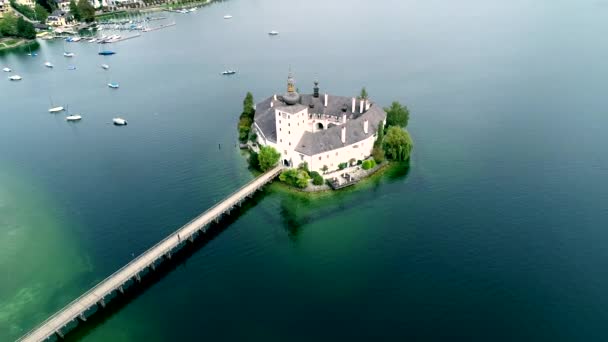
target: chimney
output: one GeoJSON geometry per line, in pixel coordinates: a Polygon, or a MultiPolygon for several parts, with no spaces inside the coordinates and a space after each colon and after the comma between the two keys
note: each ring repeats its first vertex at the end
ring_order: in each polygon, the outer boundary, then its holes
{"type": "Polygon", "coordinates": [[[343,114],[342,117],[342,123],[346,123],[346,114],[343,114]]]}
{"type": "Polygon", "coordinates": [[[319,96],[319,92],[318,81],[315,81],[314,84],[313,92],[313,96],[314,98],[318,98],[319,96]]]}
{"type": "Polygon", "coordinates": [[[274,99],[275,102],[277,100],[277,96],[275,93],[273,97],[274,99]]]}
{"type": "Polygon", "coordinates": [[[364,100],[362,98],[360,101],[360,108],[359,112],[362,113],[363,113],[364,104],[364,100]]]}
{"type": "Polygon", "coordinates": [[[273,101],[270,102],[270,106],[272,109],[273,105],[273,101]]]}
{"type": "Polygon", "coordinates": [[[346,142],[346,127],[342,127],[341,132],[341,140],[344,145],[346,142]]]}
{"type": "Polygon", "coordinates": [[[366,100],[365,110],[368,111],[370,107],[371,104],[370,104],[369,100],[366,100]]]}
{"type": "Polygon", "coordinates": [[[353,96],[352,101],[352,108],[351,112],[354,113],[355,113],[356,107],[356,100],[353,96]]]}
{"type": "Polygon", "coordinates": [[[328,105],[328,94],[325,94],[324,101],[324,106],[327,107],[328,105]]]}
{"type": "Polygon", "coordinates": [[[366,119],[363,124],[364,133],[367,134],[368,134],[369,123],[367,119],[366,119]]]}

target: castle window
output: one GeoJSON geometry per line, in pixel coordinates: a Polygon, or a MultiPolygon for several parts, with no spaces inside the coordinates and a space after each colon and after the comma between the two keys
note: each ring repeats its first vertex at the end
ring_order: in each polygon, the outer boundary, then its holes
{"type": "Polygon", "coordinates": [[[278,130],[282,131],[282,128],[281,128],[278,130]]]}
{"type": "Polygon", "coordinates": [[[302,154],[300,154],[301,159],[303,162],[304,158],[304,155],[302,154]]]}
{"type": "Polygon", "coordinates": [[[288,134],[290,134],[290,131],[288,131],[288,134]]]}
{"type": "Polygon", "coordinates": [[[281,124],[281,120],[279,120],[279,124],[281,124]]]}
{"type": "Polygon", "coordinates": [[[338,152],[336,152],[336,156],[338,156],[338,152]]]}
{"type": "Polygon", "coordinates": [[[291,146],[291,142],[289,142],[289,146],[291,146]]]}
{"type": "Polygon", "coordinates": [[[281,144],[282,143],[282,139],[280,139],[281,144]]]}
{"type": "Polygon", "coordinates": [[[320,155],[318,159],[321,160],[322,160],[322,157],[320,155]]]}
{"type": "Polygon", "coordinates": [[[290,126],[290,123],[288,123],[288,126],[290,126]]]}

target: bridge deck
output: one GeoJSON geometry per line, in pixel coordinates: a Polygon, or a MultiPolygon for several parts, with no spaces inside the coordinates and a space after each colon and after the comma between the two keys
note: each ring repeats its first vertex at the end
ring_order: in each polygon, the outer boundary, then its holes
{"type": "Polygon", "coordinates": [[[76,299],[18,340],[19,341],[43,341],[50,337],[90,308],[102,302],[105,297],[118,289],[148,267],[154,262],[160,259],[184,241],[201,229],[211,223],[247,197],[251,195],[278,175],[283,167],[277,166],[253,180],[185,225],[152,247],[120,269],[99,283],[94,287],[76,299]]]}

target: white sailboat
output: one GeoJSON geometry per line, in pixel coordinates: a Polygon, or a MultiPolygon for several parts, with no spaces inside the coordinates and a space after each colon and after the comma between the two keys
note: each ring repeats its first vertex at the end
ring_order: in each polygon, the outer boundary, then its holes
{"type": "Polygon", "coordinates": [[[53,64],[49,62],[46,62],[44,63],[45,67],[49,68],[53,68],[54,66],[53,64]]]}
{"type": "Polygon", "coordinates": [[[70,115],[66,117],[66,121],[71,122],[80,121],[82,118],[82,116],[77,114],[73,115],[70,115]]]}
{"type": "Polygon", "coordinates": [[[113,119],[113,124],[116,125],[120,126],[127,125],[127,121],[125,119],[118,117],[114,118],[113,119]]]}
{"type": "Polygon", "coordinates": [[[22,80],[22,77],[18,75],[14,75],[14,76],[9,77],[9,80],[13,81],[17,81],[22,80]]]}
{"type": "Polygon", "coordinates": [[[231,15],[226,15],[225,14],[224,19],[230,19],[234,17],[231,15]]]}
{"type": "Polygon", "coordinates": [[[3,72],[10,72],[13,70],[7,67],[5,67],[4,69],[3,67],[3,72]]]}
{"type": "Polygon", "coordinates": [[[49,113],[56,113],[61,112],[65,110],[65,108],[61,106],[56,106],[58,107],[53,107],[48,110],[49,113]]]}

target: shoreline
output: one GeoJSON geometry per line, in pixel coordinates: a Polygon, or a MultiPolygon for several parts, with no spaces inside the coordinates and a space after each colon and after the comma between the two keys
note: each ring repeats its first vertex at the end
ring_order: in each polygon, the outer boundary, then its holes
{"type": "Polygon", "coordinates": [[[6,37],[8,38],[4,38],[0,39],[0,51],[9,51],[15,49],[37,44],[37,43],[36,39],[29,40],[27,39],[22,38],[6,37]],[[12,43],[14,44],[7,45],[6,41],[14,42],[12,43]]]}
{"type": "Polygon", "coordinates": [[[144,13],[150,13],[164,11],[171,11],[177,9],[187,9],[197,7],[203,7],[212,4],[219,0],[205,0],[203,1],[195,1],[176,3],[167,3],[155,5],[150,5],[149,7],[137,8],[126,8],[100,14],[95,17],[96,21],[102,19],[110,18],[116,16],[118,17],[123,16],[127,16],[131,14],[144,13]]]}

